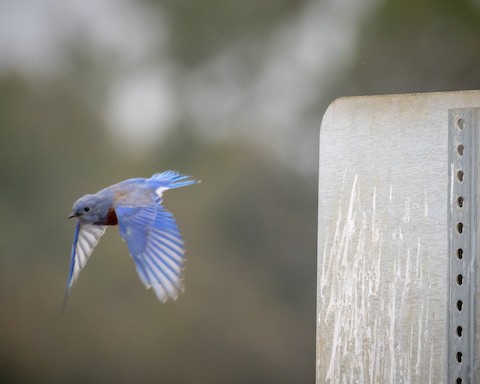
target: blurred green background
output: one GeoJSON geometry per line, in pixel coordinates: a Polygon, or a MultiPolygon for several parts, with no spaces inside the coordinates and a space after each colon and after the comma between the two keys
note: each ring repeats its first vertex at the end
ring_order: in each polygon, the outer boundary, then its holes
{"type": "Polygon", "coordinates": [[[90,0],[74,2],[58,0],[4,0],[0,2],[0,268],[0,383],[313,383],[315,376],[316,218],[318,134],[323,113],[333,98],[352,95],[480,89],[480,2],[461,0],[363,0],[162,0],[90,0]],[[145,290],[116,228],[109,228],[73,289],[65,315],[60,313],[68,269],[74,222],[66,219],[76,198],[130,177],[144,177],[171,168],[202,180],[202,184],[166,193],[165,204],[176,216],[187,243],[186,291],[176,303],[160,304],[152,293],[145,290]]]}

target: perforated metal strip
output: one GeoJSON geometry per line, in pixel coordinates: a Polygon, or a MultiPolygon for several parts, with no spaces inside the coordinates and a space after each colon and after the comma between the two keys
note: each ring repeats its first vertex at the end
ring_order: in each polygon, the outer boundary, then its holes
{"type": "Polygon", "coordinates": [[[449,211],[448,215],[449,225],[449,287],[447,353],[448,383],[457,384],[476,383],[477,379],[476,345],[476,304],[477,282],[477,254],[479,247],[478,223],[479,181],[479,134],[480,108],[449,110],[449,211]]]}

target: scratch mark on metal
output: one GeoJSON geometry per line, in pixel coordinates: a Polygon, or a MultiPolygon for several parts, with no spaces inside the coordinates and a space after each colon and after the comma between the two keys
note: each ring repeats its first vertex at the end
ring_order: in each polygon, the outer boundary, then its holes
{"type": "Polygon", "coordinates": [[[407,197],[406,201],[405,202],[405,212],[404,217],[403,219],[405,223],[408,223],[410,220],[410,197],[407,197]]]}
{"type": "Polygon", "coordinates": [[[429,372],[425,380],[432,379],[435,361],[421,357],[433,353],[434,345],[432,339],[428,333],[430,318],[428,302],[418,304],[418,294],[429,287],[429,275],[426,270],[422,256],[422,239],[419,234],[412,238],[412,227],[417,217],[428,217],[427,192],[416,197],[405,196],[403,200],[403,211],[397,221],[391,221],[393,205],[401,207],[402,203],[394,200],[394,186],[382,191],[375,186],[369,188],[361,185],[358,174],[353,175],[350,188],[345,188],[349,178],[346,171],[334,225],[327,231],[319,273],[319,306],[318,311],[319,343],[323,346],[319,352],[317,364],[325,366],[324,376],[316,378],[321,382],[339,383],[376,382],[410,382],[412,377],[422,372],[429,372]],[[389,243],[388,258],[383,257],[384,243],[389,243]],[[404,226],[409,238],[404,240],[404,231],[400,223],[404,226]],[[397,340],[400,333],[407,336],[405,340],[397,340]],[[370,201],[360,198],[371,195],[370,201]],[[398,254],[392,260],[391,254],[398,254]]]}
{"type": "Polygon", "coordinates": [[[428,193],[426,189],[424,191],[424,216],[427,217],[429,213],[428,204],[428,193]]]}

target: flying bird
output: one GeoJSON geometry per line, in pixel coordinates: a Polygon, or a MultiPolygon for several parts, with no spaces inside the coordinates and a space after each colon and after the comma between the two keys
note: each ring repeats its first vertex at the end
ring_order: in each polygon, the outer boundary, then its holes
{"type": "Polygon", "coordinates": [[[147,288],[152,288],[160,301],[175,300],[184,289],[182,273],[185,250],[183,240],[173,215],[164,209],[162,202],[162,195],[164,191],[194,184],[199,182],[174,171],[154,174],[151,178],[133,178],[108,187],[94,194],[88,194],[75,201],[70,218],[77,218],[74,234],[70,267],[62,312],[65,307],[71,287],[78,277],[80,272],[85,266],[94,248],[109,225],[118,225],[121,237],[126,242],[141,281],[147,288]]]}

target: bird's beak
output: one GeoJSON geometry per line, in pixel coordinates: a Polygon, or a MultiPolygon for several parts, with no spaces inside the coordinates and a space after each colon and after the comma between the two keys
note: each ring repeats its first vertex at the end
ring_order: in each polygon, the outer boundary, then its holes
{"type": "Polygon", "coordinates": [[[72,212],[68,217],[70,219],[76,217],[80,216],[79,215],[79,213],[72,212]]]}

